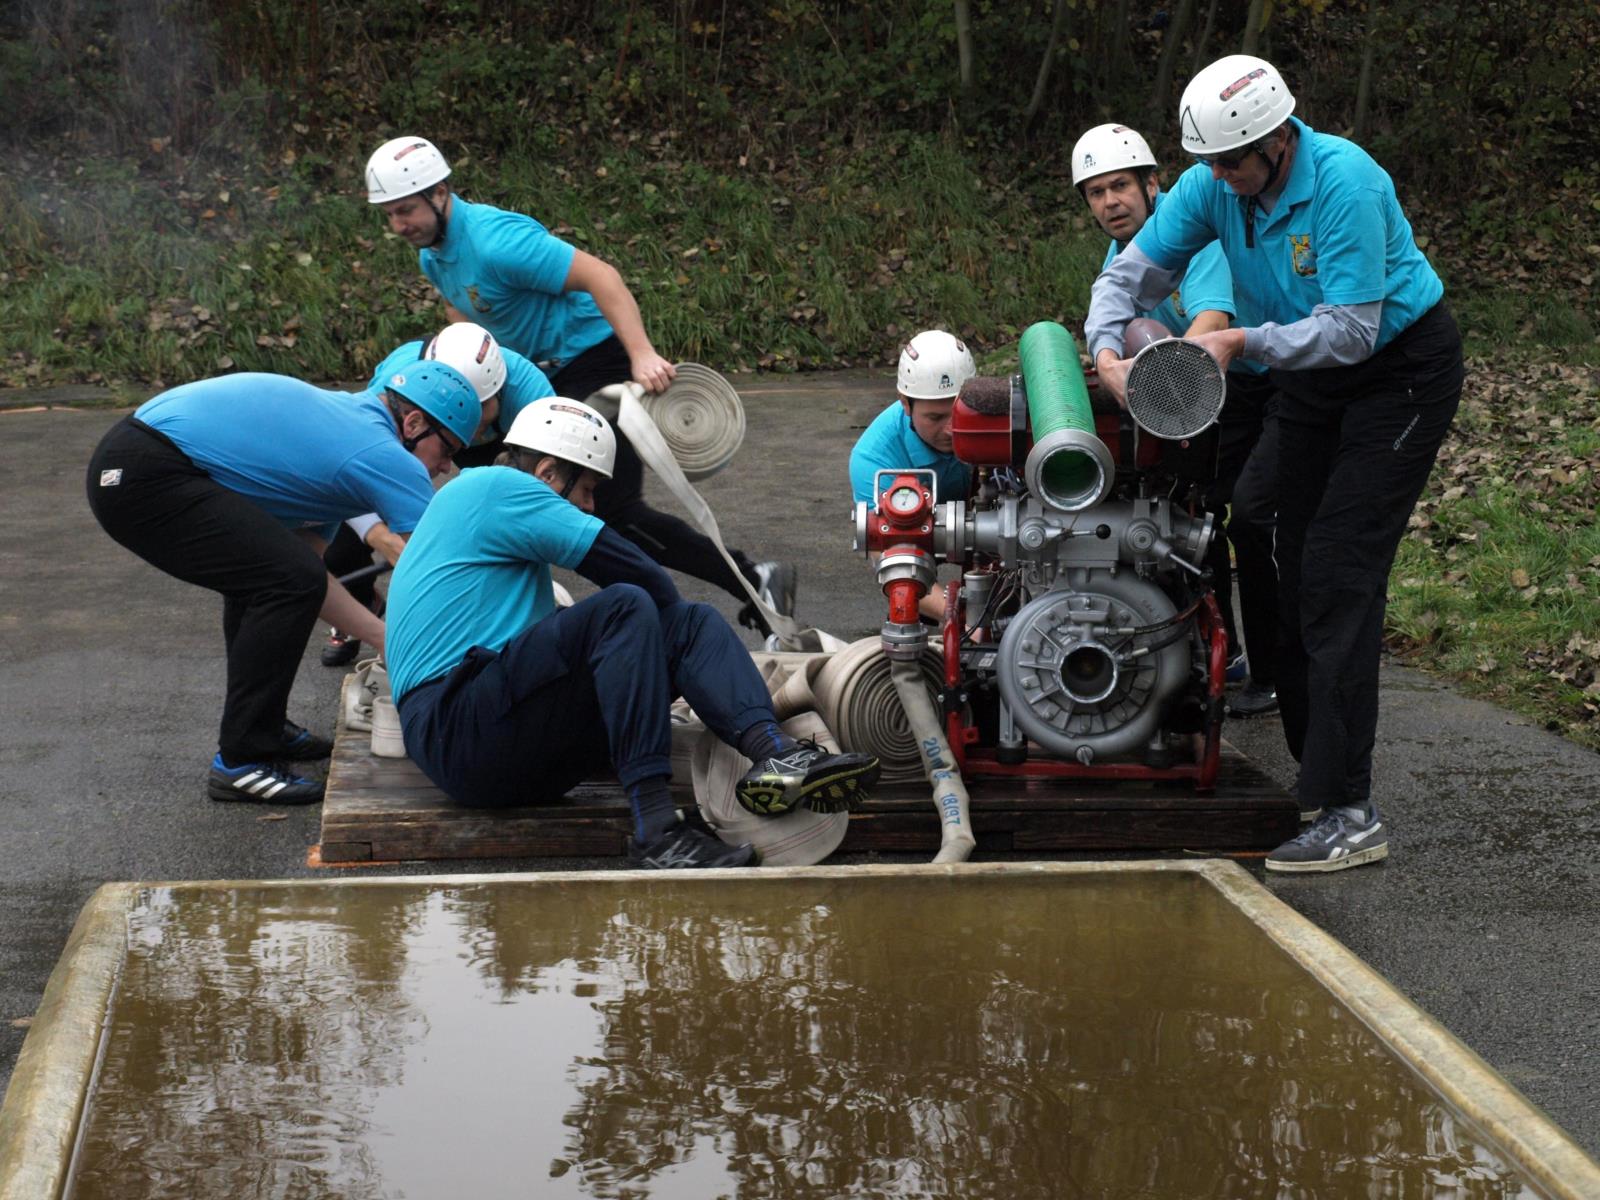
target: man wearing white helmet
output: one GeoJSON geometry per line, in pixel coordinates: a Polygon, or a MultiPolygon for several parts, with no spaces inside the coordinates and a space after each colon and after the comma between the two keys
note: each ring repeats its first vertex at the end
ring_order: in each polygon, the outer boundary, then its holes
{"type": "MultiPolygon", "coordinates": [[[[1274,556],[1274,508],[1271,481],[1276,472],[1272,388],[1263,365],[1237,358],[1227,373],[1227,396],[1218,425],[1215,470],[1203,498],[1223,535],[1212,539],[1207,556],[1229,644],[1229,681],[1243,680],[1246,672],[1239,630],[1241,623],[1249,653],[1248,682],[1229,702],[1229,713],[1249,718],[1276,712],[1277,571],[1274,556]],[[1239,620],[1235,618],[1230,543],[1238,558],[1239,620]]],[[[1108,268],[1165,200],[1158,176],[1158,163],[1144,138],[1134,129],[1113,123],[1096,126],[1082,135],[1071,152],[1072,180],[1101,228],[1112,239],[1101,269],[1108,268]]],[[[1172,292],[1136,315],[1157,321],[1171,333],[1189,337],[1227,328],[1238,314],[1230,270],[1220,244],[1213,242],[1191,258],[1172,292]]]]}
{"type": "MultiPolygon", "coordinates": [[[[971,469],[954,456],[950,423],[954,403],[963,383],[977,374],[970,350],[955,336],[941,329],[920,332],[903,347],[897,366],[897,400],[879,413],[858,438],[848,461],[853,500],[877,504],[873,489],[878,470],[933,470],[939,499],[965,499],[971,487],[971,469]]],[[[931,620],[939,620],[944,609],[942,589],[933,589],[921,601],[920,612],[931,620]]]]}
{"type": "Polygon", "coordinates": [[[432,362],[390,377],[383,389],[347,396],[277,375],[239,374],[184,385],[155,396],[106,433],[90,462],[87,483],[90,508],[112,538],[169,575],[222,594],[228,672],[218,749],[206,787],[210,798],[285,804],[318,802],[324,786],[281,765],[328,757],[332,744],[287,720],[286,707],[303,649],[318,615],[382,647],[384,627],[326,571],[319,556],[338,521],[375,509],[403,540],[416,526],[434,494],[429,477],[474,434],[481,408],[467,380],[449,368],[432,362]]]}
{"type": "MultiPolygon", "coordinates": [[[[418,249],[422,270],[438,290],[452,321],[475,321],[492,332],[503,348],[518,352],[547,371],[555,393],[586,398],[608,385],[634,380],[654,393],[664,390],[674,377],[675,367],[655,351],[644,328],[637,303],[615,267],[555,237],[533,218],[465,200],[450,190],[450,166],[432,142],[411,135],[386,142],[367,161],[368,202],[381,207],[392,230],[418,249]]],[[[596,493],[597,514],[662,565],[713,583],[743,602],[744,589],[710,539],[679,518],[648,506],[643,496],[643,464],[627,439],[620,439],[615,472],[596,493]]],[[[777,612],[793,614],[796,572],[791,564],[754,561],[738,550],[729,550],[743,576],[777,612]]],[[[765,634],[771,632],[752,604],[740,613],[741,621],[765,634]]]]}
{"type": "Polygon", "coordinates": [[[1191,80],[1178,109],[1183,145],[1199,162],[1180,178],[1167,201],[1095,283],[1087,332],[1102,380],[1120,395],[1128,366],[1121,353],[1123,327],[1141,305],[1166,292],[1189,259],[1214,240],[1221,241],[1241,303],[1254,323],[1195,337],[1225,367],[1241,356],[1266,364],[1278,392],[1277,550],[1280,575],[1279,693],[1286,739],[1301,767],[1298,790],[1302,811],[1319,813],[1310,829],[1267,856],[1273,871],[1330,871],[1386,857],[1388,831],[1372,798],[1372,755],[1378,716],[1378,675],[1388,574],[1399,542],[1459,403],[1464,374],[1459,334],[1443,299],[1443,284],[1417,245],[1388,175],[1360,147],[1294,119],[1295,99],[1276,68],[1259,58],[1234,54],[1209,65],[1191,80]]]}
{"type": "Polygon", "coordinates": [[[897,400],[878,414],[859,437],[849,459],[849,472],[854,500],[874,502],[873,481],[878,470],[930,469],[935,472],[940,499],[965,498],[970,486],[970,469],[953,455],[950,422],[953,405],[963,383],[977,373],[969,348],[943,329],[920,332],[902,349],[897,370],[897,400]]]}
{"type": "MultiPolygon", "coordinates": [[[[486,465],[500,452],[500,441],[519,411],[535,400],[556,394],[542,370],[513,351],[503,350],[490,332],[473,322],[452,323],[432,337],[405,343],[389,354],[375,370],[368,388],[378,389],[385,379],[424,359],[443,362],[461,373],[472,385],[482,405],[482,419],[474,441],[452,457],[456,467],[486,465]]],[[[374,549],[394,563],[402,543],[374,513],[346,522],[330,544],[324,560],[335,577],[351,575],[370,565],[374,549]]],[[[334,628],[321,652],[321,663],[331,668],[348,664],[359,655],[361,643],[352,633],[334,628]]],[[[376,576],[368,574],[349,583],[350,592],[364,607],[377,612],[376,576]]]]}
{"type": "Polygon", "coordinates": [[[552,800],[611,765],[628,794],[635,824],[629,859],[650,869],[742,866],[754,861],[750,845],[726,846],[700,824],[679,819],[670,799],[670,704],[682,694],[709,728],[755,763],[735,789],[749,811],[775,816],[801,805],[834,810],[851,807],[877,780],[878,760],[859,754],[834,755],[791,739],[777,726],[766,687],[736,635],[714,608],[681,600],[667,572],[592,515],[595,486],[613,470],[617,442],[608,422],[590,406],[560,397],[538,401],[521,412],[507,434],[501,465],[467,470],[440,490],[395,572],[389,595],[387,661],[409,755],[458,804],[492,807],[552,800]],[[554,606],[551,565],[573,569],[600,587],[600,592],[559,611],[554,606]]]}

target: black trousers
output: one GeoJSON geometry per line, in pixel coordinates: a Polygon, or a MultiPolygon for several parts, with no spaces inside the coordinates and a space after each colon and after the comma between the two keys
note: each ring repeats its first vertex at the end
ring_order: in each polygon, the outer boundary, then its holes
{"type": "Polygon", "coordinates": [[[1248,652],[1251,679],[1268,687],[1276,681],[1278,605],[1277,570],[1274,553],[1276,465],[1275,388],[1266,377],[1229,372],[1226,401],[1220,415],[1217,474],[1205,493],[1205,508],[1214,515],[1218,529],[1206,554],[1228,638],[1230,658],[1240,650],[1239,635],[1242,627],[1244,649],[1248,652]],[[1232,583],[1237,580],[1240,601],[1236,620],[1232,583]],[[1230,563],[1230,544],[1238,565],[1236,574],[1230,563]]]}
{"type": "MultiPolygon", "coordinates": [[[[617,459],[612,480],[602,482],[595,491],[596,515],[660,565],[715,584],[742,602],[748,598],[711,540],[681,518],[650,508],[643,496],[644,465],[629,441],[617,430],[617,459]]],[[[550,378],[558,395],[580,401],[607,385],[631,380],[631,363],[619,340],[614,335],[574,358],[550,378]]],[[[758,579],[751,560],[738,549],[728,549],[746,579],[755,584],[758,579]]],[[[761,621],[763,633],[770,632],[761,621]]]]}
{"type": "Polygon", "coordinates": [[[86,481],[90,509],[112,539],[171,576],[219,593],[224,597],[223,625],[227,654],[227,686],[219,738],[220,753],[232,763],[275,760],[281,747],[288,699],[303,652],[325,598],[328,575],[316,551],[253,502],[215,482],[168,439],[129,416],[108,431],[91,458],[86,481]]]}
{"type": "Polygon", "coordinates": [[[1307,371],[1271,371],[1280,392],[1277,547],[1280,576],[1279,696],[1287,745],[1301,765],[1299,800],[1331,805],[1366,803],[1371,793],[1371,763],[1378,717],[1378,680],[1388,577],[1399,542],[1458,407],[1464,376],[1460,335],[1442,301],[1380,352],[1359,365],[1307,371]]]}

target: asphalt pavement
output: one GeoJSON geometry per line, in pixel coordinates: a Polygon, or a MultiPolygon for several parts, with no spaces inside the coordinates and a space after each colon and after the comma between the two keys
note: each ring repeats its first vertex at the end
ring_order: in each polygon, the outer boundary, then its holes
{"type": "MultiPolygon", "coordinates": [[[[220,599],[162,575],[115,544],[97,527],[84,502],[84,469],[96,441],[117,417],[92,388],[0,394],[0,436],[9,464],[0,485],[0,893],[0,1088],[7,1082],[31,1015],[83,901],[104,881],[349,876],[307,864],[318,838],[318,811],[217,804],[204,798],[204,770],[213,752],[223,677],[220,599]]],[[[1325,876],[1264,878],[1269,889],[1347,945],[1487,1060],[1593,1155],[1600,1156],[1600,759],[1512,714],[1461,696],[1428,675],[1385,664],[1375,793],[1394,830],[1388,862],[1325,876]]],[[[851,639],[877,630],[884,608],[865,561],[850,550],[847,456],[858,430],[893,396],[891,376],[854,373],[814,377],[736,379],[747,407],[748,439],[734,465],[702,486],[731,546],[800,564],[801,619],[851,639]]],[[[322,732],[332,729],[339,672],[321,668],[313,640],[296,684],[290,716],[322,732]]],[[[1287,787],[1295,774],[1275,718],[1228,723],[1227,736],[1287,787]]],[[[378,866],[361,873],[436,873],[582,867],[569,859],[378,866]]],[[[734,614],[734,598],[682,579],[684,593],[734,614]]]]}

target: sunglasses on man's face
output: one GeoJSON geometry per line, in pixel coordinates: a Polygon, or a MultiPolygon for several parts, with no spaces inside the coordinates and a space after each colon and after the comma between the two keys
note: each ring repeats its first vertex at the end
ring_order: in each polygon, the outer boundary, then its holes
{"type": "Polygon", "coordinates": [[[1199,164],[1208,168],[1219,168],[1230,171],[1237,170],[1248,155],[1256,150],[1254,146],[1234,154],[1221,154],[1213,156],[1205,156],[1196,154],[1191,156],[1199,164]]]}

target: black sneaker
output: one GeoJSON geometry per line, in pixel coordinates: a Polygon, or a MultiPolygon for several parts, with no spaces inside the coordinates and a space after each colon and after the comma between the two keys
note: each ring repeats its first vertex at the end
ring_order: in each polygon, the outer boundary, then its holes
{"type": "Polygon", "coordinates": [[[681,820],[653,841],[641,846],[630,837],[627,856],[631,865],[640,869],[699,869],[752,866],[757,858],[754,849],[749,843],[731,847],[706,830],[702,822],[681,820]]]}
{"type": "Polygon", "coordinates": [[[1275,688],[1259,684],[1252,679],[1233,697],[1225,702],[1228,715],[1240,718],[1250,718],[1275,714],[1279,712],[1279,704],[1275,688]]]}
{"type": "Polygon", "coordinates": [[[327,758],[331,755],[333,743],[286,719],[284,725],[278,758],[289,761],[313,761],[327,758]]]}
{"type": "Polygon", "coordinates": [[[756,815],[777,816],[803,805],[819,812],[848,811],[866,796],[879,777],[880,764],[876,757],[861,753],[831,754],[812,741],[804,740],[788,751],[754,764],[736,785],[736,798],[746,810],[756,815]]]}
{"type": "Polygon", "coordinates": [[[321,652],[321,664],[326,667],[334,667],[346,665],[354,661],[360,653],[361,642],[351,635],[343,633],[336,629],[331,629],[329,637],[321,652]]]}
{"type": "Polygon", "coordinates": [[[207,792],[211,799],[221,801],[237,801],[286,805],[300,805],[321,802],[324,795],[324,784],[320,781],[297,776],[273,764],[267,763],[253,763],[231,768],[224,765],[220,753],[215,756],[209,772],[207,792]]]}
{"type": "Polygon", "coordinates": [[[1265,862],[1267,870],[1281,872],[1331,872],[1381,860],[1388,855],[1386,828],[1376,807],[1369,807],[1364,818],[1353,818],[1341,809],[1328,808],[1304,831],[1269,854],[1265,862]]]}

